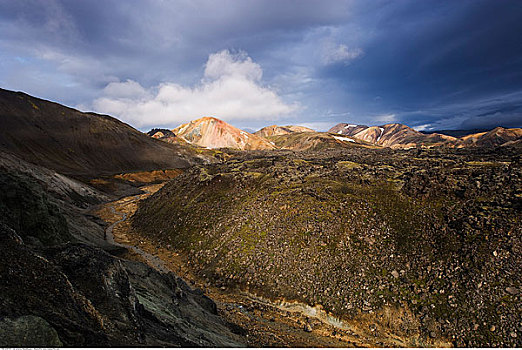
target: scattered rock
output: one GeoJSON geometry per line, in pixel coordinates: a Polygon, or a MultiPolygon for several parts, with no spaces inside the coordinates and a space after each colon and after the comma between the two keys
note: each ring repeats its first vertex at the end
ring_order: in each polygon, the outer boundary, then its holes
{"type": "Polygon", "coordinates": [[[516,295],[520,292],[519,291],[517,288],[513,287],[508,287],[504,290],[507,290],[505,291],[512,295],[516,295]]]}

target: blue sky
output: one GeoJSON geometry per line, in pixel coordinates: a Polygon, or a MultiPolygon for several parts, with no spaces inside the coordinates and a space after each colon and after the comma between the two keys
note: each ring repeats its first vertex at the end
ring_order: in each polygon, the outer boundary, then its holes
{"type": "Polygon", "coordinates": [[[184,0],[180,1],[87,1],[24,1],[0,0],[0,87],[24,92],[81,109],[113,115],[144,131],[154,127],[175,127],[181,123],[205,115],[212,115],[224,119],[239,127],[255,130],[270,124],[300,124],[324,131],[339,122],[373,125],[398,122],[422,129],[490,128],[495,126],[522,127],[522,2],[517,0],[399,1],[283,1],[217,1],[184,0]]]}

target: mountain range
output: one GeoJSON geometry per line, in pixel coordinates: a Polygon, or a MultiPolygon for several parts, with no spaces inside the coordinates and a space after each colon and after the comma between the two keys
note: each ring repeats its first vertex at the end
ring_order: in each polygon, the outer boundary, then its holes
{"type": "Polygon", "coordinates": [[[243,150],[267,150],[272,149],[313,150],[359,146],[368,147],[368,146],[398,148],[433,147],[448,147],[453,148],[476,147],[492,147],[519,144],[522,137],[522,128],[509,129],[498,127],[492,130],[478,132],[461,130],[454,133],[450,131],[442,132],[421,132],[402,124],[397,123],[374,126],[340,123],[334,126],[326,132],[318,132],[307,127],[294,125],[281,126],[273,125],[265,127],[252,134],[237,128],[223,121],[213,117],[204,117],[179,126],[173,130],[163,129],[153,129],[147,133],[151,136],[172,143],[185,142],[207,148],[227,148],[243,150]]]}
{"type": "Polygon", "coordinates": [[[464,147],[500,146],[506,143],[520,139],[522,136],[522,129],[519,128],[509,129],[498,127],[487,132],[474,133],[472,132],[467,133],[460,131],[464,135],[457,137],[436,132],[432,133],[422,133],[402,124],[387,124],[379,126],[371,126],[340,123],[331,128],[329,132],[336,133],[365,140],[375,145],[394,148],[425,147],[433,147],[440,146],[461,148],[464,147]]]}

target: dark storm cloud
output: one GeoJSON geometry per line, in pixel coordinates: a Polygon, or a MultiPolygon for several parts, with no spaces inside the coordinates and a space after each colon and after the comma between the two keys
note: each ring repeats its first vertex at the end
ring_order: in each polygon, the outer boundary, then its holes
{"type": "MultiPolygon", "coordinates": [[[[412,3],[401,2],[378,10],[376,16],[368,18],[369,22],[362,24],[374,30],[376,34],[364,46],[366,58],[346,67],[330,67],[321,72],[322,76],[341,80],[363,107],[360,112],[373,104],[376,110],[389,110],[401,116],[403,121],[425,124],[444,118],[458,117],[465,113],[470,118],[484,108],[482,101],[489,101],[491,109],[501,109],[505,102],[503,98],[496,100],[491,96],[508,94],[522,90],[522,19],[519,1],[471,1],[431,2],[424,1],[412,3]],[[428,113],[417,113],[413,121],[407,114],[419,110],[431,111],[428,113]],[[379,104],[372,102],[373,96],[380,96],[379,104]],[[457,104],[453,110],[447,108],[457,104]]],[[[518,115],[518,123],[509,115],[510,125],[522,125],[522,116],[518,115]]],[[[508,103],[521,104],[520,95],[508,103]]],[[[490,120],[490,125],[502,123],[502,119],[490,120]]]]}
{"type": "MultiPolygon", "coordinates": [[[[263,79],[255,81],[251,91],[270,91],[276,94],[289,106],[300,105],[292,113],[273,120],[282,123],[305,123],[323,130],[338,122],[346,121],[370,124],[394,121],[429,128],[487,127],[498,125],[522,127],[522,16],[520,1],[328,1],[49,1],[20,1],[0,0],[0,85],[5,88],[17,89],[72,105],[90,107],[100,98],[107,98],[105,105],[115,106],[123,101],[108,99],[106,87],[111,83],[131,84],[151,99],[141,103],[157,102],[161,84],[178,84],[197,101],[198,91],[207,87],[203,70],[210,55],[228,50],[233,54],[227,62],[233,66],[244,56],[234,56],[234,52],[244,52],[263,69],[263,79]]],[[[245,121],[236,121],[239,126],[261,127],[267,120],[245,117],[245,121]]],[[[126,102],[126,111],[134,106],[126,102]]]]}

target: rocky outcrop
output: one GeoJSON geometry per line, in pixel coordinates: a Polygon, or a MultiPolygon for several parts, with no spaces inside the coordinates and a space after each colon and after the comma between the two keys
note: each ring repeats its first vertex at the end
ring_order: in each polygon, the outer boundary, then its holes
{"type": "Polygon", "coordinates": [[[43,318],[29,315],[30,316],[22,316],[14,319],[6,318],[0,321],[0,346],[5,347],[62,347],[63,345],[55,329],[46,321],[43,318]]]}
{"type": "Polygon", "coordinates": [[[222,346],[233,346],[238,344],[230,330],[209,305],[210,301],[171,274],[160,274],[148,266],[119,259],[97,248],[83,244],[70,244],[46,248],[38,252],[27,247],[15,232],[3,226],[1,236],[0,276],[3,282],[0,288],[0,317],[5,320],[0,325],[0,332],[10,332],[15,330],[20,337],[18,342],[11,343],[3,337],[6,346],[24,345],[55,346],[59,342],[66,346],[222,346]],[[50,333],[48,338],[28,332],[34,329],[55,329],[58,339],[50,333]],[[21,323],[20,317],[31,317],[30,322],[21,323]]]}
{"type": "Polygon", "coordinates": [[[46,194],[34,179],[24,176],[18,176],[0,171],[0,222],[3,222],[18,232],[23,239],[36,245],[48,244],[57,244],[73,239],[69,232],[66,219],[61,213],[57,205],[51,202],[46,194]]]}
{"type": "Polygon", "coordinates": [[[161,273],[142,263],[128,261],[118,256],[128,256],[126,249],[108,244],[103,238],[103,227],[85,217],[81,209],[90,204],[106,200],[106,196],[83,184],[47,169],[31,165],[13,156],[0,153],[0,282],[0,345],[9,347],[18,346],[30,347],[71,346],[77,347],[142,346],[216,346],[225,347],[241,345],[241,341],[217,314],[215,304],[200,291],[195,290],[171,273],[161,273]]]}

